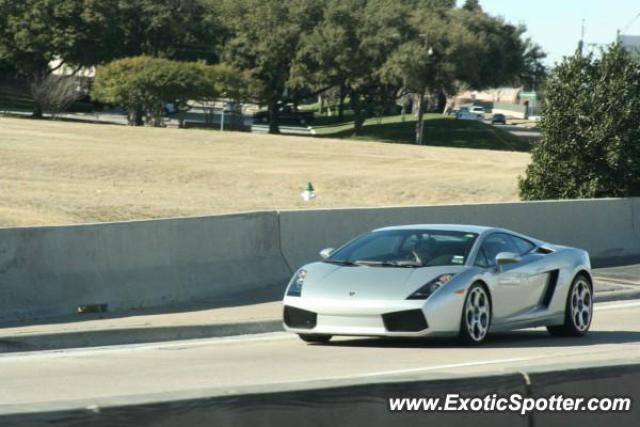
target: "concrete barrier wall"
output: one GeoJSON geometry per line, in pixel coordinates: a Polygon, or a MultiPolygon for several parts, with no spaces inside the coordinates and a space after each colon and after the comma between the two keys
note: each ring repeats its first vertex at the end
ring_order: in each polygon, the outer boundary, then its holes
{"type": "Polygon", "coordinates": [[[637,260],[640,255],[640,199],[601,199],[595,200],[535,202],[390,208],[284,211],[280,213],[283,252],[290,266],[295,268],[307,262],[319,259],[318,251],[326,247],[337,247],[361,233],[375,228],[392,225],[435,223],[461,223],[503,227],[554,243],[578,247],[589,251],[594,265],[605,265],[614,261],[637,260]]]}
{"type": "Polygon", "coordinates": [[[631,412],[578,412],[569,414],[548,411],[531,414],[532,420],[531,426],[562,427],[569,425],[585,427],[614,426],[619,427],[640,426],[640,364],[622,364],[551,372],[528,373],[532,385],[531,389],[533,397],[559,395],[589,398],[594,397],[626,397],[631,399],[631,412]]]}
{"type": "Polygon", "coordinates": [[[74,410],[56,404],[16,408],[0,416],[0,423],[3,427],[64,425],[69,427],[90,425],[96,427],[142,425],[158,427],[252,426],[275,427],[306,425],[329,427],[347,425],[379,427],[427,425],[440,426],[534,426],[549,427],[614,425],[618,427],[637,427],[640,422],[640,410],[637,406],[640,396],[640,365],[632,361],[617,365],[595,366],[575,369],[565,366],[542,372],[526,369],[522,372],[486,376],[427,379],[418,378],[382,381],[373,378],[360,384],[325,386],[301,383],[294,385],[266,385],[260,391],[208,392],[203,390],[201,396],[193,397],[182,394],[149,396],[146,401],[137,403],[135,395],[110,401],[103,399],[99,408],[92,402],[74,402],[74,410]],[[503,398],[515,393],[527,398],[549,397],[553,395],[568,397],[628,397],[632,399],[631,412],[572,412],[532,411],[523,416],[516,412],[389,412],[387,398],[418,397],[437,397],[444,399],[448,393],[458,394],[462,397],[482,397],[493,394],[503,398]],[[158,400],[149,402],[154,397],[158,400]]]}
{"type": "Polygon", "coordinates": [[[640,199],[603,199],[597,200],[412,207],[264,212],[203,217],[55,227],[0,229],[0,323],[74,313],[80,304],[108,304],[109,311],[173,305],[192,302],[228,301],[228,305],[248,302],[257,292],[275,299],[280,296],[293,269],[319,258],[318,251],[325,247],[337,247],[358,234],[382,226],[418,223],[464,223],[501,226],[556,243],[582,247],[590,252],[595,265],[640,258],[640,199]]]}
{"type": "Polygon", "coordinates": [[[277,212],[266,212],[194,218],[141,221],[61,227],[45,227],[0,229],[0,321],[73,314],[79,305],[107,303],[109,311],[172,305],[197,301],[214,301],[265,288],[281,289],[291,275],[280,252],[277,212]]]}
{"type": "Polygon", "coordinates": [[[527,427],[527,419],[516,413],[477,413],[389,412],[387,399],[391,397],[416,397],[435,396],[444,398],[447,393],[458,393],[465,396],[482,396],[492,393],[507,395],[511,393],[525,394],[525,385],[521,374],[506,374],[493,376],[437,380],[416,380],[318,388],[299,388],[288,391],[275,391],[276,386],[263,387],[264,391],[255,393],[245,392],[197,398],[181,399],[177,394],[162,402],[109,406],[104,406],[93,412],[85,409],[49,411],[45,408],[38,412],[29,407],[31,412],[0,416],[0,423],[3,427],[63,425],[67,427],[77,427],[90,425],[94,427],[141,425],[159,427],[173,427],[177,426],[204,427],[218,426],[233,427],[257,426],[268,427],[307,426],[325,427],[344,426],[392,427],[437,426],[456,426],[527,427]]]}

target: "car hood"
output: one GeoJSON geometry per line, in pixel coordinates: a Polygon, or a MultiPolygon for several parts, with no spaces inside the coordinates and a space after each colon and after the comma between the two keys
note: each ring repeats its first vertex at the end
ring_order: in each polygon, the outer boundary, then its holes
{"type": "Polygon", "coordinates": [[[425,267],[419,268],[405,268],[370,266],[344,266],[321,262],[317,262],[303,267],[307,272],[302,291],[302,297],[334,299],[348,298],[352,300],[374,300],[405,299],[416,290],[442,274],[453,273],[459,273],[467,268],[463,266],[425,267]]]}

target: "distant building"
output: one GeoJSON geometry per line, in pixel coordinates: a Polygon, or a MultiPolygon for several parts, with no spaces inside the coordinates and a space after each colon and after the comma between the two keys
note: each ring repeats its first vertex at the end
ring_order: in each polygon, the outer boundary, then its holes
{"type": "Polygon", "coordinates": [[[95,67],[84,67],[76,68],[69,66],[66,64],[61,64],[61,59],[55,59],[49,63],[49,67],[54,70],[52,74],[59,76],[69,76],[74,75],[81,78],[92,79],[95,75],[95,67]]]}
{"type": "Polygon", "coordinates": [[[488,111],[495,113],[501,113],[511,117],[526,118],[540,114],[539,101],[535,92],[526,92],[523,87],[514,88],[512,87],[503,87],[501,88],[489,89],[481,91],[465,91],[458,94],[455,99],[455,105],[457,106],[473,104],[482,106],[488,111]]]}
{"type": "Polygon", "coordinates": [[[516,104],[520,104],[520,93],[522,92],[522,88],[503,87],[501,88],[489,89],[481,91],[466,91],[459,94],[456,98],[456,104],[473,103],[475,102],[479,104],[486,103],[497,103],[502,102],[516,104]]]}
{"type": "Polygon", "coordinates": [[[622,45],[629,50],[634,50],[640,53],[640,35],[620,35],[619,40],[622,45]]]}

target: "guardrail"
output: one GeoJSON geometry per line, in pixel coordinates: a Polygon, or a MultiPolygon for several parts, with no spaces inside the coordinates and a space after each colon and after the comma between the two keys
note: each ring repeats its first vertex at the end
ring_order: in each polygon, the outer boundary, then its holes
{"type": "Polygon", "coordinates": [[[318,251],[324,247],[337,246],[362,232],[387,225],[419,223],[469,223],[506,227],[556,243],[580,247],[589,251],[595,266],[640,259],[640,198],[434,206],[260,212],[191,218],[154,220],[68,226],[13,228],[0,229],[0,323],[72,314],[81,306],[98,306],[113,311],[211,301],[216,302],[243,303],[252,292],[267,290],[276,298],[281,294],[292,272],[304,263],[318,259],[318,251]]]}

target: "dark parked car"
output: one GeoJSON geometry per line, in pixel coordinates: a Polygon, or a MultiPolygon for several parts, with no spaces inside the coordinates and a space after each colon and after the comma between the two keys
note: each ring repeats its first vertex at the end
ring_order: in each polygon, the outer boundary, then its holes
{"type": "Polygon", "coordinates": [[[498,114],[494,114],[491,120],[491,124],[493,125],[498,124],[506,125],[506,117],[504,114],[496,113],[498,114]]]}
{"type": "MultiPolygon", "coordinates": [[[[287,105],[280,108],[278,115],[279,122],[283,124],[306,125],[314,120],[314,112],[299,111],[295,106],[287,105]]],[[[262,110],[254,113],[254,123],[262,123],[264,124],[269,123],[269,110],[262,110]]]]}

